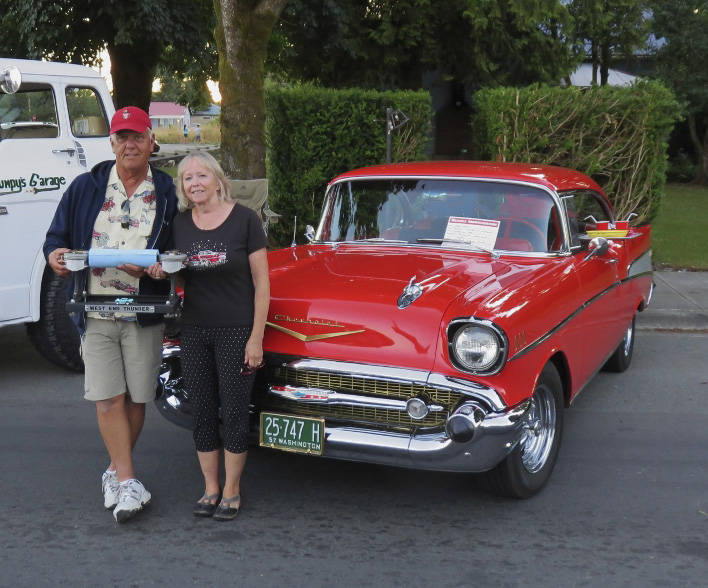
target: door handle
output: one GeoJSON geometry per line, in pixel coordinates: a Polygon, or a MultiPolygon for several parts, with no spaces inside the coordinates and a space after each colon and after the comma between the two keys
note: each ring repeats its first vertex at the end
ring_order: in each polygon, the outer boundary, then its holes
{"type": "Polygon", "coordinates": [[[62,149],[52,149],[52,153],[56,154],[63,153],[67,153],[71,156],[73,156],[76,150],[75,148],[66,148],[62,149]]]}

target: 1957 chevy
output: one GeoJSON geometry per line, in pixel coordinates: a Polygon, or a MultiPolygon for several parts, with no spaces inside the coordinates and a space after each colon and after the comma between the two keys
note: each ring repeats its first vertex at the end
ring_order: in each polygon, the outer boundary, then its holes
{"type": "MultiPolygon", "coordinates": [[[[254,430],[263,446],[342,459],[440,471],[485,472],[492,488],[501,494],[525,498],[539,491],[548,480],[557,459],[563,431],[563,412],[598,370],[625,371],[632,359],[636,313],[647,307],[652,291],[650,228],[616,220],[608,200],[594,180],[577,171],[542,165],[480,162],[425,162],[364,167],[338,176],[328,185],[318,229],[309,228],[309,244],[269,252],[271,301],[264,343],[266,365],[259,375],[253,397],[254,430]]],[[[168,419],[189,427],[191,405],[181,386],[178,341],[166,341],[158,407],[168,419]]]]}

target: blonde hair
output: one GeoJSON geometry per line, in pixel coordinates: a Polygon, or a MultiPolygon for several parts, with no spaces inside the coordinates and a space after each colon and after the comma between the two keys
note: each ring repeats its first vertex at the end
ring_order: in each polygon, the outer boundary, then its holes
{"type": "Polygon", "coordinates": [[[230,183],[219,163],[213,156],[206,152],[199,151],[190,154],[183,158],[180,162],[177,169],[176,188],[179,205],[179,210],[182,211],[193,208],[193,204],[189,199],[184,192],[183,183],[183,177],[186,166],[191,161],[196,161],[211,172],[215,177],[219,185],[218,197],[223,202],[234,202],[235,200],[231,192],[230,183]]]}

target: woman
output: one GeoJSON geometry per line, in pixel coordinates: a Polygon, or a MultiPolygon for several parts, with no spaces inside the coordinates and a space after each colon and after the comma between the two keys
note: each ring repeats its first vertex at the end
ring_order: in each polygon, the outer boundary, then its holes
{"type": "MultiPolygon", "coordinates": [[[[250,396],[256,369],[261,366],[263,357],[262,343],[269,302],[269,285],[266,249],[267,241],[259,218],[255,212],[235,202],[231,195],[228,181],[217,161],[209,154],[200,152],[186,156],[178,166],[178,196],[181,213],[175,218],[173,228],[176,248],[187,255],[186,267],[182,272],[185,291],[181,342],[185,389],[194,405],[194,440],[205,483],[204,495],[197,502],[193,511],[196,516],[211,516],[221,521],[235,519],[241,506],[240,479],[246,462],[250,396]],[[222,447],[224,451],[225,481],[222,491],[219,485],[219,460],[222,447]],[[223,439],[219,433],[219,406],[223,423],[223,439]]],[[[155,277],[163,277],[159,264],[150,269],[155,277]]]]}

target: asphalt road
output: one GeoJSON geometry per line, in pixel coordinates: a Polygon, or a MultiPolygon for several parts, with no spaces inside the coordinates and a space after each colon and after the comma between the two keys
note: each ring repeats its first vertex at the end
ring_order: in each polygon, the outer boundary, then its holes
{"type": "Polygon", "coordinates": [[[482,492],[471,476],[410,471],[295,456],[264,449],[252,449],[243,485],[244,510],[232,524],[193,518],[189,509],[202,490],[190,434],[165,422],[152,406],[135,456],[138,474],[153,494],[153,502],[141,516],[120,527],[102,507],[99,476],[107,463],[91,405],[80,398],[82,377],[49,365],[31,347],[21,326],[0,331],[0,444],[2,459],[0,479],[0,586],[308,586],[639,586],[704,586],[708,571],[708,334],[638,332],[633,366],[623,375],[599,374],[566,413],[566,432],[558,463],[548,487],[527,502],[501,499],[482,492]]]}

